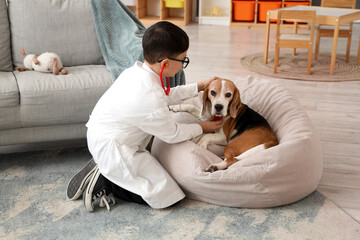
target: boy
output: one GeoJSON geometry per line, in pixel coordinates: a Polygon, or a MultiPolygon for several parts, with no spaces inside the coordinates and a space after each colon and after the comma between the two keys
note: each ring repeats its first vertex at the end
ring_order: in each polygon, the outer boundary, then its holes
{"type": "Polygon", "coordinates": [[[180,70],[188,65],[189,60],[186,56],[189,45],[189,39],[186,33],[180,28],[168,22],[159,22],[146,29],[142,41],[145,63],[137,62],[131,67],[123,72],[97,103],[86,126],[88,127],[87,136],[88,146],[93,158],[70,182],[68,188],[68,198],[74,200],[80,196],[87,183],[86,189],[83,194],[84,204],[89,212],[93,211],[95,199],[100,198],[100,205],[109,207],[109,203],[115,203],[114,199],[107,196],[111,192],[116,198],[139,203],[146,203],[154,208],[164,208],[172,205],[185,197],[181,189],[161,165],[145,148],[153,135],[168,143],[176,143],[193,138],[203,133],[212,132],[222,127],[222,121],[214,121],[208,120],[198,124],[179,124],[172,119],[168,106],[194,96],[205,88],[215,78],[197,83],[174,87],[167,97],[161,85],[160,75],[167,77],[173,76],[180,70]]]}

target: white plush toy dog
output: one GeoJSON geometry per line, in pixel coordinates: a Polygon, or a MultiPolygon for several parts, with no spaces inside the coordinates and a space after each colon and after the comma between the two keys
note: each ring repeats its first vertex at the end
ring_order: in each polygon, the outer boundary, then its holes
{"type": "Polygon", "coordinates": [[[17,70],[20,71],[33,70],[43,72],[51,72],[56,75],[58,75],[60,71],[63,75],[67,75],[67,70],[64,68],[59,56],[57,54],[48,52],[43,53],[38,56],[37,56],[33,54],[26,54],[24,48],[20,48],[20,53],[25,56],[24,61],[24,67],[17,67],[17,70]]]}

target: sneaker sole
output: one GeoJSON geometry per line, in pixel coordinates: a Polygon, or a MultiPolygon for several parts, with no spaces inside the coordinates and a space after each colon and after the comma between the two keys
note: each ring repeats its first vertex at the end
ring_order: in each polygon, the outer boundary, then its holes
{"type": "Polygon", "coordinates": [[[79,198],[82,194],[86,187],[89,181],[97,166],[94,160],[93,159],[88,162],[86,166],[81,169],[70,181],[68,184],[67,191],[67,198],[70,200],[75,200],[79,198]]]}
{"type": "Polygon", "coordinates": [[[88,212],[93,212],[94,208],[93,201],[92,196],[93,198],[93,194],[92,194],[96,183],[100,175],[100,172],[97,166],[83,194],[83,201],[84,205],[88,212]]]}

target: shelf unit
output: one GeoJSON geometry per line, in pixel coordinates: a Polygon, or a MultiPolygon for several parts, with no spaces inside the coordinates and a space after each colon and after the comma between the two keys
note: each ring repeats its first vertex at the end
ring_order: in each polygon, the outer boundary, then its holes
{"type": "Polygon", "coordinates": [[[125,5],[132,13],[136,14],[136,0],[121,0],[124,5],[125,3],[125,5]]]}
{"type": "Polygon", "coordinates": [[[232,2],[231,1],[217,0],[200,0],[199,3],[199,24],[221,25],[227,26],[230,25],[231,13],[230,15],[231,10],[231,6],[232,2]]]}
{"type": "MultiPolygon", "coordinates": [[[[234,4],[232,2],[234,0],[229,0],[231,1],[231,11],[230,26],[233,27],[237,27],[258,28],[263,28],[266,26],[266,22],[260,22],[259,19],[259,5],[263,2],[277,2],[281,3],[281,8],[282,8],[289,4],[294,4],[297,2],[306,3],[310,5],[311,5],[312,1],[313,0],[275,0],[271,1],[263,0],[253,0],[252,3],[253,1],[255,5],[254,16],[254,20],[252,21],[234,21],[234,7],[233,9],[234,4]]],[[[273,26],[276,24],[270,24],[273,26]]],[[[236,1],[240,1],[242,0],[238,0],[236,1]]]]}
{"type": "Polygon", "coordinates": [[[184,0],[184,7],[180,9],[181,13],[179,15],[179,8],[169,8],[165,6],[164,0],[136,0],[136,15],[139,20],[145,25],[150,25],[156,23],[156,22],[165,20],[173,23],[180,26],[184,26],[190,23],[192,19],[192,0],[184,0]],[[149,11],[150,6],[157,8],[159,15],[153,14],[149,11]],[[177,11],[177,14],[172,14],[177,11]]]}

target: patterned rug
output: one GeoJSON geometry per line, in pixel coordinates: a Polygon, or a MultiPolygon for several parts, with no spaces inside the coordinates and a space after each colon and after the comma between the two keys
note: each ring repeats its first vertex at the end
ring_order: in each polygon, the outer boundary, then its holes
{"type": "Polygon", "coordinates": [[[298,50],[298,53],[294,56],[292,56],[291,50],[280,50],[280,55],[278,69],[278,71],[275,75],[273,72],[274,66],[274,52],[269,51],[268,63],[264,64],[263,60],[264,54],[263,52],[246,56],[241,58],[241,63],[244,68],[257,73],[276,78],[292,79],[296,80],[319,81],[329,82],[344,81],[355,81],[360,80],[360,65],[356,65],[356,57],[352,56],[351,55],[349,63],[345,63],[345,55],[337,54],[334,76],[329,74],[330,68],[331,53],[320,53],[318,59],[319,60],[312,60],[311,75],[307,75],[307,51],[302,50],[298,50]]]}
{"type": "Polygon", "coordinates": [[[160,210],[151,209],[147,206],[119,201],[112,207],[110,213],[104,208],[96,207],[94,213],[88,213],[83,206],[81,200],[75,201],[67,201],[65,194],[67,184],[70,179],[91,157],[86,147],[73,148],[22,153],[4,154],[0,155],[0,205],[0,239],[133,239],[244,239],[248,240],[269,239],[342,239],[360,239],[360,224],[354,220],[321,194],[316,191],[306,198],[293,204],[281,207],[264,209],[248,209],[224,207],[187,199],[171,208],[160,210]]]}

